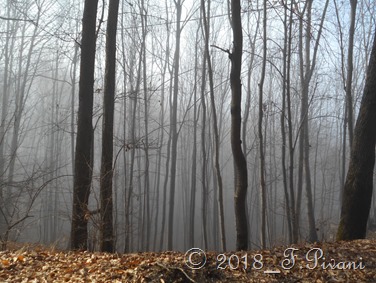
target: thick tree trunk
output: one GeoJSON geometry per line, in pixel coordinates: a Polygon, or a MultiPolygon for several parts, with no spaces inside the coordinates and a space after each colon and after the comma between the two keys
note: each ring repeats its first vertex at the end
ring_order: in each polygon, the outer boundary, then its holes
{"type": "Polygon", "coordinates": [[[93,128],[92,123],[93,101],[94,73],[96,42],[96,17],[98,0],[85,0],[85,5],[84,9],[82,35],[80,72],[78,122],[77,131],[75,159],[75,172],[74,177],[73,200],[72,220],[71,229],[71,249],[87,249],[87,242],[88,234],[87,227],[89,214],[87,208],[92,178],[92,154],[93,128]]]}
{"type": "Polygon", "coordinates": [[[376,40],[374,40],[373,47],[367,71],[365,86],[358,117],[354,130],[354,137],[351,152],[350,161],[343,194],[341,216],[340,222],[337,233],[337,240],[350,240],[354,239],[365,238],[372,197],[373,183],[373,175],[375,159],[376,123],[376,40]]]}

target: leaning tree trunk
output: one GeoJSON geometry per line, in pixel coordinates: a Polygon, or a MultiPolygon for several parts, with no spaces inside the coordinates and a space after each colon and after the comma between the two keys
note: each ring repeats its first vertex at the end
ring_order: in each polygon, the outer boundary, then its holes
{"type": "Polygon", "coordinates": [[[376,125],[376,40],[374,40],[373,47],[366,76],[365,86],[358,117],[354,130],[354,137],[351,152],[349,167],[343,193],[341,217],[337,233],[337,240],[350,240],[354,239],[365,238],[368,218],[371,204],[373,185],[373,175],[375,159],[376,125]]]}

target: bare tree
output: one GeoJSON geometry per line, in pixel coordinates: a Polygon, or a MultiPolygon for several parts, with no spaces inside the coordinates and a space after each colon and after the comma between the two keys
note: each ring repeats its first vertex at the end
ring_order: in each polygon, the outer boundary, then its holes
{"type": "Polygon", "coordinates": [[[267,55],[267,2],[268,1],[264,0],[263,11],[263,47],[262,64],[261,75],[259,85],[259,99],[258,110],[259,114],[258,119],[258,126],[259,148],[260,174],[260,184],[261,212],[261,245],[264,249],[266,246],[266,227],[267,201],[266,194],[265,171],[265,158],[264,145],[263,126],[264,104],[263,99],[264,91],[263,87],[264,87],[265,76],[267,55]]]}
{"type": "Polygon", "coordinates": [[[193,108],[193,136],[192,155],[191,178],[191,189],[190,193],[189,216],[189,226],[188,230],[189,232],[188,243],[190,247],[193,247],[195,242],[194,240],[195,234],[195,219],[196,201],[197,181],[196,183],[197,173],[197,151],[198,119],[199,115],[198,114],[198,103],[197,99],[198,89],[197,85],[198,83],[198,52],[199,32],[198,28],[196,33],[195,50],[195,59],[194,63],[195,67],[194,83],[193,98],[194,103],[193,108]]]}
{"type": "Polygon", "coordinates": [[[119,0],[111,0],[109,4],[107,28],[106,41],[106,65],[104,91],[103,118],[102,141],[102,155],[101,166],[100,189],[100,204],[101,220],[100,233],[101,237],[100,241],[100,250],[107,252],[114,252],[113,212],[112,180],[113,176],[113,138],[114,116],[115,79],[116,73],[116,42],[117,24],[119,4],[119,0]]]}
{"type": "Polygon", "coordinates": [[[291,45],[292,40],[291,36],[292,28],[292,10],[285,6],[284,9],[284,35],[283,58],[283,79],[282,98],[281,121],[282,149],[282,169],[283,185],[286,204],[286,209],[288,233],[289,243],[297,242],[297,229],[295,229],[296,233],[293,240],[293,227],[295,223],[296,216],[295,215],[295,197],[292,179],[293,179],[293,170],[294,166],[291,165],[288,176],[286,149],[288,145],[290,156],[289,164],[293,164],[294,158],[293,160],[294,151],[292,143],[291,109],[290,94],[290,79],[291,45]],[[288,137],[288,143],[287,140],[286,134],[288,137]]]}
{"type": "Polygon", "coordinates": [[[181,25],[182,1],[180,0],[175,1],[176,11],[176,29],[175,48],[174,61],[173,96],[170,131],[171,139],[171,150],[170,185],[169,207],[168,228],[168,236],[167,247],[170,251],[173,247],[173,230],[174,212],[176,183],[177,153],[178,132],[177,129],[177,113],[179,85],[179,76],[180,54],[180,47],[181,25]]]}
{"type": "Polygon", "coordinates": [[[207,16],[206,13],[205,2],[202,0],[201,3],[201,7],[203,15],[202,20],[203,18],[204,40],[205,44],[204,48],[205,56],[207,61],[209,81],[210,92],[210,100],[211,104],[214,136],[214,164],[218,189],[218,193],[219,219],[221,235],[221,246],[222,250],[226,250],[226,240],[224,212],[223,197],[223,184],[220,165],[220,145],[218,123],[216,105],[215,106],[214,88],[213,73],[211,60],[209,52],[209,45],[210,7],[210,1],[208,1],[207,16]]]}
{"type": "Polygon", "coordinates": [[[242,150],[240,135],[241,135],[241,97],[242,93],[241,76],[241,70],[243,46],[243,36],[242,32],[240,0],[231,0],[231,19],[231,23],[233,34],[233,49],[230,54],[231,64],[231,68],[230,79],[232,96],[231,101],[231,146],[234,160],[235,188],[235,198],[236,234],[237,235],[236,250],[247,250],[248,244],[248,230],[246,210],[246,198],[248,183],[246,159],[242,150]]]}
{"type": "Polygon", "coordinates": [[[202,220],[203,238],[204,246],[207,250],[208,246],[208,236],[207,221],[208,199],[208,186],[207,182],[208,178],[207,167],[208,169],[207,160],[208,158],[206,142],[207,128],[207,114],[206,95],[205,97],[206,92],[206,88],[207,72],[206,73],[207,66],[207,62],[206,57],[208,53],[204,52],[202,66],[201,97],[202,116],[201,121],[201,146],[202,164],[201,171],[202,193],[202,201],[201,199],[202,207],[202,220]]]}
{"type": "Polygon", "coordinates": [[[313,0],[307,1],[300,14],[299,27],[299,52],[300,80],[302,96],[301,103],[301,112],[300,116],[301,126],[299,136],[299,161],[298,184],[298,192],[296,204],[297,205],[296,209],[297,223],[299,223],[302,190],[303,186],[303,168],[305,175],[305,183],[307,195],[307,205],[309,229],[309,240],[313,242],[317,240],[317,235],[315,221],[313,202],[310,166],[310,161],[309,125],[308,121],[309,113],[309,90],[310,84],[316,64],[316,60],[325,17],[329,2],[328,0],[325,3],[316,41],[313,49],[312,60],[311,57],[311,42],[312,4],[313,0]],[[307,25],[304,32],[303,16],[306,12],[307,25]],[[305,43],[303,44],[304,36],[305,38],[305,43]]]}
{"type": "Polygon", "coordinates": [[[79,100],[78,119],[76,143],[74,184],[73,191],[73,204],[70,245],[72,249],[87,249],[87,240],[88,234],[87,227],[89,215],[88,208],[88,201],[91,187],[92,177],[92,155],[93,133],[92,119],[93,105],[94,72],[96,45],[96,20],[98,0],[85,0],[82,30],[81,53],[79,92],[79,100]]]}

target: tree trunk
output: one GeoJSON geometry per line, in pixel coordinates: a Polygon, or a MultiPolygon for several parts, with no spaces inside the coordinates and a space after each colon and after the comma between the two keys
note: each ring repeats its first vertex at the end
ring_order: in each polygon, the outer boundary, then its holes
{"type": "Polygon", "coordinates": [[[116,72],[116,40],[117,24],[119,4],[119,0],[110,0],[109,4],[107,28],[106,41],[106,64],[104,90],[103,120],[102,139],[102,155],[101,166],[100,189],[100,209],[101,215],[100,238],[100,250],[104,252],[114,252],[113,212],[112,180],[113,178],[113,137],[114,115],[115,80],[116,72]]]}
{"type": "Polygon", "coordinates": [[[376,41],[375,38],[366,76],[366,80],[362,99],[358,117],[354,130],[354,137],[351,152],[349,167],[344,188],[340,222],[337,233],[337,240],[349,240],[365,238],[366,234],[367,224],[372,198],[373,182],[373,174],[375,159],[376,121],[376,41]]]}
{"type": "Polygon", "coordinates": [[[71,249],[87,249],[87,245],[88,233],[87,229],[88,219],[88,201],[90,192],[92,175],[92,156],[93,128],[92,124],[93,102],[94,75],[96,42],[96,17],[98,0],[85,0],[82,33],[80,73],[79,92],[79,98],[78,121],[76,142],[75,167],[73,194],[73,204],[71,230],[71,249]]]}
{"type": "MultiPolygon", "coordinates": [[[[162,146],[163,148],[165,129],[164,130],[165,122],[165,92],[166,75],[169,58],[170,53],[169,46],[170,48],[169,42],[170,43],[169,33],[167,33],[167,38],[165,48],[166,46],[165,58],[161,59],[163,62],[163,67],[161,83],[161,91],[160,106],[161,108],[159,121],[160,125],[159,136],[160,134],[159,143],[159,147],[157,166],[156,190],[157,190],[156,198],[158,203],[157,204],[155,215],[154,232],[153,248],[155,251],[157,244],[157,234],[159,225],[158,224],[160,200],[160,190],[161,186],[160,185],[161,174],[162,152],[162,146]]],[[[161,238],[160,249],[162,249],[163,239],[163,232],[161,238]]],[[[165,218],[165,207],[163,207],[163,211],[162,218],[165,218]]],[[[166,160],[166,172],[168,172],[168,162],[166,160]]],[[[168,30],[168,13],[167,17],[166,26],[168,30]]],[[[163,196],[164,197],[162,201],[165,201],[166,197],[165,192],[163,196]]],[[[163,187],[164,192],[167,184],[163,187]]],[[[168,174],[164,174],[166,175],[165,179],[167,179],[168,174]]]]}
{"type": "Polygon", "coordinates": [[[221,247],[224,252],[226,249],[226,244],[225,221],[224,213],[223,194],[223,184],[221,172],[220,167],[220,145],[218,124],[216,107],[215,103],[214,90],[213,73],[210,55],[209,52],[209,33],[210,21],[209,23],[210,15],[210,1],[208,1],[208,15],[206,15],[205,1],[203,0],[201,2],[201,7],[203,15],[203,22],[204,34],[205,48],[204,52],[207,54],[205,56],[207,61],[209,81],[210,92],[210,98],[213,118],[214,144],[214,164],[218,189],[218,198],[219,216],[219,220],[221,235],[221,247]]]}
{"type": "Polygon", "coordinates": [[[144,2],[144,0],[142,0],[140,7],[141,20],[142,40],[143,44],[142,45],[142,66],[143,88],[144,112],[144,129],[145,129],[143,142],[144,156],[144,192],[142,193],[143,197],[143,204],[140,209],[141,219],[142,221],[140,229],[141,229],[141,250],[145,251],[149,250],[150,238],[150,227],[151,223],[150,218],[150,178],[149,169],[150,165],[149,148],[149,126],[148,128],[149,120],[149,99],[148,94],[147,71],[146,50],[147,24],[147,14],[148,12],[144,2]]]}
{"type": "Polygon", "coordinates": [[[312,195],[312,189],[309,156],[309,150],[310,146],[309,141],[309,126],[308,122],[309,110],[309,88],[312,76],[315,69],[317,54],[318,49],[324,22],[329,2],[329,0],[326,1],[320,23],[317,38],[314,45],[312,59],[311,58],[311,40],[312,36],[311,31],[311,24],[312,4],[313,0],[309,0],[304,8],[307,12],[305,35],[305,45],[303,49],[303,26],[305,25],[303,22],[303,17],[304,13],[301,13],[299,24],[299,47],[300,69],[301,89],[302,93],[301,108],[301,115],[300,117],[301,125],[299,137],[299,160],[298,193],[296,213],[298,226],[299,225],[300,211],[301,196],[303,184],[303,167],[305,174],[305,181],[307,197],[308,225],[309,223],[309,240],[312,242],[317,241],[317,236],[312,195]]]}
{"type": "Polygon", "coordinates": [[[356,19],[356,14],[357,0],[350,0],[351,10],[351,15],[349,33],[349,44],[348,48],[347,67],[347,73],[345,89],[346,93],[346,114],[345,118],[347,123],[348,128],[349,140],[349,144],[350,148],[352,147],[353,135],[354,135],[353,130],[353,106],[352,87],[353,65],[353,59],[354,39],[356,19]]]}
{"type": "Polygon", "coordinates": [[[267,210],[266,206],[267,202],[266,195],[265,170],[265,155],[264,148],[263,125],[263,94],[264,90],[263,89],[265,77],[265,73],[267,56],[267,12],[266,1],[264,1],[263,14],[263,48],[262,67],[260,80],[259,85],[259,99],[258,110],[259,114],[258,121],[259,152],[260,170],[260,184],[261,212],[261,247],[266,249],[266,216],[267,210]]]}
{"type": "MultiPolygon", "coordinates": [[[[291,28],[292,14],[291,10],[289,16],[287,7],[285,7],[284,12],[284,36],[283,59],[283,79],[282,98],[281,121],[282,151],[281,162],[282,160],[282,171],[284,194],[286,203],[285,207],[287,218],[288,238],[291,245],[293,242],[293,220],[295,216],[294,211],[295,203],[294,205],[295,198],[293,190],[289,192],[287,170],[286,153],[287,143],[286,130],[287,130],[290,137],[292,129],[289,127],[286,128],[286,120],[289,121],[288,109],[286,109],[288,106],[287,99],[288,101],[290,79],[289,70],[290,66],[289,62],[291,45],[291,34],[290,36],[291,28]]],[[[294,161],[290,160],[290,164],[294,161]]]]}
{"type": "Polygon", "coordinates": [[[197,181],[196,183],[197,175],[197,143],[198,121],[198,111],[197,92],[198,70],[198,53],[199,31],[199,27],[196,34],[195,51],[195,66],[194,71],[195,69],[194,82],[194,88],[193,93],[194,91],[193,120],[193,134],[192,149],[191,184],[190,198],[189,209],[189,225],[188,229],[189,233],[188,241],[189,247],[193,247],[195,242],[194,240],[195,234],[195,219],[196,201],[197,181]]]}
{"type": "Polygon", "coordinates": [[[175,194],[177,159],[177,144],[178,140],[177,121],[177,105],[179,86],[179,74],[180,52],[180,37],[181,31],[180,22],[181,18],[182,8],[181,0],[175,1],[176,11],[176,35],[174,61],[174,76],[173,99],[171,123],[171,158],[170,185],[169,208],[168,231],[168,237],[167,248],[172,251],[173,245],[173,232],[174,210],[175,194]]]}
{"type": "Polygon", "coordinates": [[[208,165],[207,164],[207,158],[206,137],[207,133],[206,122],[207,112],[205,92],[206,92],[206,70],[207,62],[206,57],[208,53],[204,52],[203,59],[202,67],[201,96],[202,116],[201,129],[201,140],[202,162],[201,174],[202,190],[202,222],[203,234],[204,248],[206,249],[208,248],[207,215],[208,200],[207,169],[208,165]]]}
{"type": "MultiPolygon", "coordinates": [[[[7,218],[6,207],[7,203],[6,194],[3,190],[4,188],[6,169],[5,162],[6,164],[5,153],[5,146],[7,138],[7,130],[6,126],[8,113],[9,103],[9,70],[11,70],[12,54],[12,48],[14,40],[11,41],[11,28],[11,21],[7,21],[7,31],[5,35],[4,57],[3,62],[4,62],[2,95],[1,102],[1,110],[0,133],[0,198],[0,205],[1,209],[0,222],[0,236],[4,235],[2,232],[6,230],[7,222],[7,218]]],[[[7,2],[7,15],[9,19],[11,15],[11,6],[9,0],[7,2]]],[[[14,26],[13,22],[12,26],[14,26]]]]}
{"type": "Polygon", "coordinates": [[[230,80],[232,96],[231,97],[231,145],[234,162],[235,186],[235,194],[234,198],[235,202],[236,232],[236,250],[247,250],[248,246],[248,231],[246,209],[246,199],[248,183],[247,172],[247,163],[242,149],[240,136],[241,134],[241,97],[242,93],[241,76],[241,69],[243,46],[243,40],[241,18],[241,13],[240,0],[231,0],[231,22],[233,33],[233,50],[230,55],[231,63],[231,67],[230,80]]]}

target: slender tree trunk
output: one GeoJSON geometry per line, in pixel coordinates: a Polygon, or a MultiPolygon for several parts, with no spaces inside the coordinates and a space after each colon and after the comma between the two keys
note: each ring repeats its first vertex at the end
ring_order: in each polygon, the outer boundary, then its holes
{"type": "Polygon", "coordinates": [[[315,221],[312,193],[311,175],[310,171],[309,152],[310,145],[309,142],[309,126],[308,122],[309,110],[309,101],[308,103],[309,88],[312,76],[315,69],[317,54],[325,17],[328,8],[329,0],[327,0],[324,7],[316,41],[313,50],[312,60],[311,57],[311,25],[312,21],[311,17],[312,11],[312,4],[313,0],[309,0],[304,7],[307,13],[305,36],[305,46],[303,47],[303,19],[304,11],[301,15],[299,23],[299,32],[300,36],[299,43],[300,73],[302,94],[301,109],[301,126],[299,140],[299,164],[302,168],[299,171],[298,187],[299,191],[298,193],[296,213],[297,213],[299,224],[300,211],[301,195],[303,184],[303,167],[305,174],[305,181],[307,196],[307,205],[309,229],[309,240],[312,242],[317,241],[317,235],[315,221]],[[305,54],[303,54],[303,49],[305,49],[305,54]]]}
{"type": "Polygon", "coordinates": [[[353,56],[355,28],[356,20],[356,14],[357,0],[350,0],[351,11],[351,15],[349,33],[349,43],[348,47],[347,66],[347,73],[345,89],[346,91],[346,110],[347,116],[345,116],[347,120],[349,139],[349,145],[352,149],[353,133],[353,105],[352,88],[353,66],[353,56]]]}
{"type": "Polygon", "coordinates": [[[296,206],[296,198],[294,182],[295,170],[295,150],[296,146],[294,142],[293,135],[292,115],[291,92],[291,74],[292,42],[292,35],[293,13],[293,6],[294,2],[292,0],[290,6],[285,8],[290,11],[289,18],[288,40],[287,49],[287,57],[286,84],[286,95],[287,117],[288,137],[288,141],[289,169],[288,181],[289,185],[289,191],[291,202],[290,209],[291,207],[291,215],[292,237],[292,243],[297,243],[299,234],[299,226],[297,213],[296,206]]]}
{"type": "Polygon", "coordinates": [[[204,42],[205,40],[205,50],[208,69],[209,82],[210,92],[210,97],[212,113],[214,137],[214,166],[217,180],[218,192],[219,219],[221,235],[221,247],[224,252],[226,249],[226,244],[225,221],[224,215],[223,192],[223,184],[220,166],[220,145],[218,125],[217,118],[217,114],[215,102],[214,91],[213,73],[212,66],[209,51],[209,34],[210,21],[209,23],[210,15],[210,1],[208,1],[208,14],[206,15],[205,1],[201,0],[201,7],[203,14],[204,42]]]}
{"type": "Polygon", "coordinates": [[[147,75],[146,71],[148,67],[146,60],[146,47],[147,25],[147,10],[145,4],[143,0],[141,2],[142,27],[143,47],[144,49],[142,58],[143,62],[143,83],[144,105],[144,123],[145,127],[144,150],[145,154],[144,175],[144,193],[143,220],[142,237],[145,238],[143,250],[149,251],[150,239],[150,228],[151,224],[150,205],[150,189],[149,168],[150,164],[149,155],[149,134],[148,130],[149,116],[149,101],[148,94],[147,75]]]}
{"type": "Polygon", "coordinates": [[[75,171],[74,165],[75,151],[75,139],[74,141],[75,135],[75,106],[76,86],[76,80],[77,66],[78,56],[79,46],[76,42],[75,44],[73,60],[72,68],[71,81],[72,88],[71,89],[71,105],[70,128],[71,134],[70,132],[71,144],[71,152],[72,166],[72,170],[73,176],[75,171]]]}
{"type": "Polygon", "coordinates": [[[208,193],[207,178],[208,180],[207,173],[207,155],[206,140],[207,130],[206,126],[207,114],[206,99],[205,95],[206,91],[206,70],[207,62],[206,57],[208,53],[204,52],[203,59],[202,67],[201,96],[202,118],[201,127],[201,140],[202,162],[201,174],[202,190],[202,220],[203,234],[204,248],[207,249],[208,247],[208,240],[207,221],[208,193]]]}
{"type": "Polygon", "coordinates": [[[100,209],[101,215],[100,238],[100,250],[106,252],[114,252],[113,205],[113,196],[112,192],[113,172],[113,142],[114,112],[115,90],[116,62],[116,40],[119,0],[110,0],[109,4],[107,28],[106,41],[106,64],[104,90],[103,119],[102,142],[102,155],[101,166],[100,189],[100,209]]]}
{"type": "Polygon", "coordinates": [[[79,99],[78,120],[76,144],[75,163],[75,169],[73,193],[73,203],[71,233],[71,249],[87,249],[88,232],[87,227],[89,215],[87,206],[90,192],[92,177],[92,170],[91,166],[92,162],[93,126],[92,124],[93,102],[94,72],[96,44],[96,17],[98,0],[85,0],[82,33],[80,73],[79,92],[79,99]]]}
{"type": "Polygon", "coordinates": [[[168,231],[168,235],[167,248],[172,251],[173,245],[173,229],[174,213],[176,182],[177,155],[177,144],[178,140],[177,121],[177,107],[179,87],[179,76],[180,54],[180,48],[181,22],[182,5],[181,0],[175,1],[176,11],[176,39],[175,44],[174,67],[174,74],[173,99],[171,123],[171,158],[170,185],[169,208],[168,231]]]}
{"type": "Polygon", "coordinates": [[[199,29],[197,29],[196,37],[195,60],[194,91],[193,89],[194,94],[193,117],[193,138],[192,155],[191,178],[191,190],[190,194],[189,217],[189,239],[188,241],[189,247],[194,247],[195,227],[195,219],[196,201],[197,181],[196,183],[197,175],[197,149],[198,115],[198,108],[197,95],[198,73],[198,43],[199,39],[198,37],[199,33],[199,29]]]}
{"type": "MultiPolygon", "coordinates": [[[[24,61],[20,59],[23,57],[23,50],[26,40],[27,40],[25,35],[27,22],[25,22],[23,27],[21,45],[19,57],[19,76],[17,85],[16,89],[16,93],[14,117],[14,122],[11,145],[10,154],[10,159],[7,182],[10,184],[13,182],[15,163],[18,149],[19,145],[19,134],[23,112],[30,88],[30,86],[27,90],[27,84],[32,85],[32,80],[36,77],[30,74],[31,62],[32,57],[33,57],[36,39],[39,28],[39,25],[38,25],[41,14],[41,8],[39,7],[35,22],[37,23],[34,27],[33,33],[30,40],[29,45],[25,67],[23,68],[24,61]],[[30,80],[29,75],[32,79],[30,80]]],[[[33,72],[36,73],[36,67],[33,72]]]]}
{"type": "Polygon", "coordinates": [[[266,247],[266,228],[267,200],[266,192],[265,175],[265,155],[264,148],[263,125],[263,114],[264,109],[263,102],[263,89],[265,77],[267,54],[267,11],[266,0],[264,0],[263,15],[263,55],[261,75],[259,85],[259,103],[258,108],[259,112],[258,123],[259,148],[260,170],[260,186],[261,208],[261,244],[262,248],[266,247]]]}
{"type": "MultiPolygon", "coordinates": [[[[165,236],[166,217],[167,195],[167,191],[169,176],[169,172],[171,156],[171,139],[172,139],[171,135],[169,135],[167,145],[167,153],[165,167],[166,172],[165,175],[163,189],[163,194],[162,213],[161,234],[159,249],[162,250],[163,248],[163,244],[165,236]]],[[[170,80],[170,91],[169,96],[170,106],[170,112],[172,112],[172,80],[170,80]]],[[[169,71],[170,75],[172,76],[172,70],[169,71]]],[[[170,119],[170,124],[171,122],[171,117],[170,119]]]]}
{"type": "Polygon", "coordinates": [[[230,80],[232,96],[231,97],[231,145],[234,162],[235,186],[235,206],[236,228],[236,250],[247,250],[248,246],[248,230],[246,210],[246,199],[248,183],[246,159],[242,150],[240,135],[241,135],[241,97],[242,93],[241,76],[241,69],[243,46],[243,40],[241,18],[241,13],[240,0],[231,0],[231,23],[233,34],[233,50],[230,55],[231,63],[231,67],[230,80]]]}
{"type": "MultiPolygon", "coordinates": [[[[289,62],[291,39],[289,31],[291,30],[291,11],[289,18],[287,6],[284,10],[284,36],[283,59],[283,79],[282,98],[281,121],[282,149],[281,147],[282,155],[281,159],[282,163],[282,169],[283,185],[286,204],[285,203],[287,218],[288,238],[291,245],[293,242],[293,212],[294,204],[293,207],[290,203],[294,201],[294,194],[289,194],[288,183],[286,154],[287,144],[286,131],[286,120],[288,121],[289,118],[286,112],[286,105],[288,92],[289,82],[288,69],[289,67],[288,60],[289,62]]],[[[288,127],[287,129],[290,133],[291,131],[288,127]]]]}
{"type": "MultiPolygon", "coordinates": [[[[169,59],[170,54],[169,45],[169,32],[167,33],[166,48],[166,52],[164,60],[162,75],[161,84],[161,89],[160,108],[161,106],[159,125],[160,123],[159,136],[160,134],[159,143],[159,148],[157,164],[157,174],[156,187],[157,193],[156,198],[158,203],[156,208],[154,228],[154,238],[153,242],[154,244],[153,249],[156,250],[157,240],[157,234],[159,225],[158,224],[160,201],[160,187],[161,189],[160,183],[162,156],[162,149],[164,141],[164,137],[165,129],[164,130],[165,122],[165,88],[166,78],[167,66],[169,59]]],[[[163,213],[161,218],[164,218],[165,213],[163,213]]],[[[167,19],[167,31],[168,29],[168,17],[167,19]]],[[[166,166],[166,170],[168,173],[168,166],[166,166]]],[[[162,241],[163,236],[160,240],[162,241]]],[[[160,250],[162,247],[160,245],[160,250]]]]}
{"type": "MultiPolygon", "coordinates": [[[[12,50],[12,43],[14,40],[11,41],[11,27],[14,28],[15,24],[10,21],[7,21],[7,31],[5,35],[4,57],[4,66],[2,96],[1,105],[2,103],[1,110],[0,133],[0,207],[2,208],[0,218],[0,237],[6,229],[7,224],[6,205],[7,201],[6,196],[7,195],[4,191],[4,187],[6,171],[5,160],[5,144],[7,139],[6,135],[7,130],[6,126],[8,113],[9,101],[9,71],[11,68],[12,56],[10,50],[12,50]]],[[[7,15],[9,19],[11,16],[11,7],[9,0],[7,2],[7,15]]]]}

